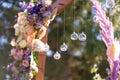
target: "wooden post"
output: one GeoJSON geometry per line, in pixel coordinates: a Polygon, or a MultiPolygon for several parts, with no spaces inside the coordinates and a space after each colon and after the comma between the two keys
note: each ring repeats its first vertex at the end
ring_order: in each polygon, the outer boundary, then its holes
{"type": "MultiPolygon", "coordinates": [[[[39,71],[37,75],[36,76],[35,80],[44,80],[45,66],[46,59],[46,55],[45,52],[40,52],[38,55],[38,65],[39,71]]],[[[52,8],[57,8],[58,10],[57,15],[58,15],[66,8],[75,0],[57,0],[52,6],[54,7],[52,8]]],[[[49,37],[45,37],[48,35],[48,31],[45,36],[42,40],[45,44],[47,41],[47,39],[45,39],[49,37]]]]}

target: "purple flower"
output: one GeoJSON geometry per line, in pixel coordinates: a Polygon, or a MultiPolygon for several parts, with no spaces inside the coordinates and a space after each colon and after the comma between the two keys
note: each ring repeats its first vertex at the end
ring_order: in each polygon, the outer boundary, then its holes
{"type": "Polygon", "coordinates": [[[42,25],[40,22],[36,24],[36,28],[40,28],[43,27],[43,23],[42,25]]]}
{"type": "Polygon", "coordinates": [[[112,42],[114,39],[114,30],[112,24],[112,23],[106,15],[104,10],[102,8],[100,4],[97,0],[91,0],[93,4],[93,7],[96,13],[95,18],[96,16],[97,21],[99,24],[101,29],[100,32],[101,36],[107,47],[112,44],[112,42]]]}
{"type": "Polygon", "coordinates": [[[22,58],[25,60],[30,60],[30,55],[26,55],[22,58]]]}
{"type": "Polygon", "coordinates": [[[40,13],[40,9],[43,7],[42,4],[37,4],[33,6],[28,5],[30,6],[27,8],[27,12],[31,14],[39,14],[40,13]]]}
{"type": "Polygon", "coordinates": [[[27,6],[25,2],[23,1],[24,2],[19,2],[19,6],[24,10],[27,6]]]}
{"type": "Polygon", "coordinates": [[[14,66],[13,63],[9,63],[11,64],[7,65],[7,69],[6,67],[7,70],[12,70],[10,69],[14,66]]]}
{"type": "Polygon", "coordinates": [[[42,14],[38,15],[38,22],[41,22],[43,20],[43,16],[41,15],[42,14]]]}
{"type": "Polygon", "coordinates": [[[22,72],[26,71],[26,68],[24,66],[20,66],[21,71],[24,71],[22,72]]]}
{"type": "Polygon", "coordinates": [[[31,15],[28,15],[27,18],[27,22],[28,20],[29,24],[33,26],[35,23],[35,21],[31,15]]]}
{"type": "Polygon", "coordinates": [[[110,80],[117,80],[118,76],[119,76],[118,73],[120,68],[119,65],[120,61],[114,61],[114,66],[113,71],[110,75],[110,80]]]}
{"type": "Polygon", "coordinates": [[[50,5],[46,7],[47,12],[48,11],[52,11],[53,7],[52,9],[52,5],[51,7],[50,5]]]}
{"type": "Polygon", "coordinates": [[[30,50],[25,50],[25,55],[30,55],[31,54],[30,50]]]}
{"type": "Polygon", "coordinates": [[[97,1],[99,0],[91,0],[91,1],[93,4],[93,8],[94,8],[96,13],[95,16],[96,19],[100,26],[101,30],[100,29],[100,34],[107,48],[106,55],[107,53],[107,59],[109,63],[110,67],[110,72],[109,70],[110,74],[110,80],[117,80],[118,78],[118,72],[120,68],[120,51],[119,46],[120,48],[120,42],[118,40],[114,39],[114,31],[112,23],[106,15],[104,10],[102,8],[99,2],[97,1]]]}
{"type": "Polygon", "coordinates": [[[37,0],[38,2],[42,2],[44,0],[37,0]]]}

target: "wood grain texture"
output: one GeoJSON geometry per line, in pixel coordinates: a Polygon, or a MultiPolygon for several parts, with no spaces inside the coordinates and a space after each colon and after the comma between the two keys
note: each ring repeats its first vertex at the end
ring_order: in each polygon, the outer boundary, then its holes
{"type": "MultiPolygon", "coordinates": [[[[40,52],[38,55],[38,65],[39,71],[35,78],[35,80],[44,80],[45,69],[46,57],[46,52],[40,52]]],[[[59,15],[63,10],[64,12],[64,8],[65,9],[75,0],[57,0],[52,6],[54,7],[52,8],[57,8],[58,10],[57,15],[59,15]]],[[[45,44],[47,41],[48,36],[47,38],[48,33],[47,31],[45,38],[44,36],[42,40],[45,44]]]]}

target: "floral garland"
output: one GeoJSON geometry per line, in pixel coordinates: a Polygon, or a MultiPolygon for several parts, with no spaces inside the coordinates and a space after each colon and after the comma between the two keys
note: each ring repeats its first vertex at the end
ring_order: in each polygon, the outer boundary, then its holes
{"type": "MultiPolygon", "coordinates": [[[[107,56],[107,60],[108,60],[110,67],[110,71],[108,68],[108,73],[110,77],[109,76],[110,80],[118,80],[120,67],[120,48],[119,50],[120,46],[120,42],[115,38],[114,37],[114,31],[112,23],[106,15],[104,10],[102,8],[99,2],[97,1],[99,0],[91,0],[91,1],[93,4],[93,8],[94,8],[96,13],[94,17],[95,22],[99,23],[101,30],[100,29],[100,34],[107,48],[106,52],[107,56]]],[[[113,8],[115,4],[113,3],[113,4],[111,3],[114,2],[114,0],[112,0],[112,2],[109,1],[107,2],[111,5],[106,7],[113,8]]]]}
{"type": "Polygon", "coordinates": [[[15,33],[16,38],[12,39],[11,44],[14,47],[11,49],[11,53],[10,56],[14,59],[12,63],[11,63],[7,66],[7,70],[8,70],[12,71],[12,75],[14,80],[30,80],[37,74],[38,70],[37,64],[37,60],[36,56],[33,56],[37,53],[41,52],[46,51],[46,45],[40,40],[45,36],[47,28],[52,20],[55,18],[57,12],[57,8],[53,9],[51,5],[52,3],[52,1],[50,0],[31,0],[29,4],[27,4],[24,2],[20,2],[20,5],[23,10],[23,12],[19,12],[18,15],[17,23],[14,25],[15,33]]]}

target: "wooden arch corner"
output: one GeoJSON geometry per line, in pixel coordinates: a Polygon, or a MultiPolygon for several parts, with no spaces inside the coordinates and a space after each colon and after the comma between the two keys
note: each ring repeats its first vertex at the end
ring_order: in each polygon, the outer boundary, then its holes
{"type": "MultiPolygon", "coordinates": [[[[44,80],[45,68],[46,59],[46,55],[45,52],[40,52],[38,55],[38,65],[39,71],[35,78],[35,80],[44,80]]],[[[58,16],[63,10],[64,12],[64,8],[65,10],[69,5],[73,3],[74,0],[57,0],[52,6],[54,7],[52,8],[57,8],[58,12],[57,13],[58,16]]],[[[45,36],[42,40],[45,44],[47,41],[46,37],[47,38],[46,36],[49,34],[47,32],[45,36]]]]}

